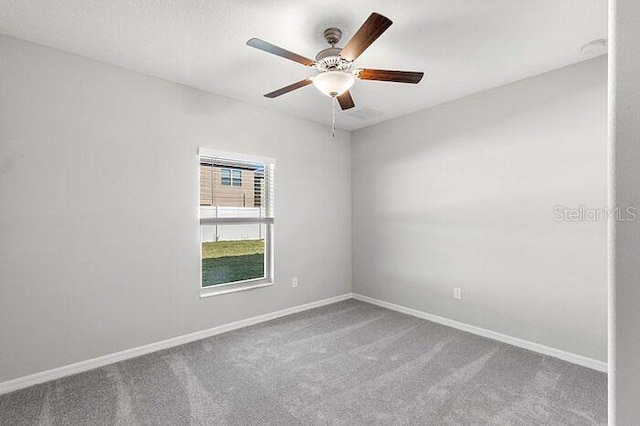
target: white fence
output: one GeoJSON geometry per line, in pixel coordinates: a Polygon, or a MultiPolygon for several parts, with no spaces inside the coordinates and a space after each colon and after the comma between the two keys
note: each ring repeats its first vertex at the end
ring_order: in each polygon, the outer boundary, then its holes
{"type": "MultiPolygon", "coordinates": [[[[265,228],[260,224],[243,225],[229,224],[223,225],[201,225],[201,242],[245,240],[255,240],[264,238],[265,228]]],[[[200,206],[200,218],[211,218],[264,217],[264,209],[259,207],[214,207],[200,206]]]]}

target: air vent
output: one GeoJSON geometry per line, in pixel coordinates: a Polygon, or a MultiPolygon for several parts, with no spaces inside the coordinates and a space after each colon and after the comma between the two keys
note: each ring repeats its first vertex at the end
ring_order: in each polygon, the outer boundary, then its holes
{"type": "Polygon", "coordinates": [[[346,115],[361,120],[368,120],[379,116],[383,114],[382,112],[373,109],[368,107],[363,107],[351,112],[346,112],[346,115]]]}

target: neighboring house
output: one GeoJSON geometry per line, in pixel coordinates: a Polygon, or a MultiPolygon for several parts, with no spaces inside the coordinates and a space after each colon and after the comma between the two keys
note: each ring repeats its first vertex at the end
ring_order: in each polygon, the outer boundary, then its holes
{"type": "Polygon", "coordinates": [[[261,207],[264,179],[264,170],[231,163],[217,163],[203,159],[200,164],[200,206],[236,207],[261,207]]]}

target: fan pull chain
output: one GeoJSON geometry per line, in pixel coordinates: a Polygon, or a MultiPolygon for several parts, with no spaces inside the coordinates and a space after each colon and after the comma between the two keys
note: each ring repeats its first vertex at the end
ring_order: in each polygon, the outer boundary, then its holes
{"type": "Polygon", "coordinates": [[[332,97],[332,137],[335,138],[335,107],[336,101],[335,97],[332,97]]]}

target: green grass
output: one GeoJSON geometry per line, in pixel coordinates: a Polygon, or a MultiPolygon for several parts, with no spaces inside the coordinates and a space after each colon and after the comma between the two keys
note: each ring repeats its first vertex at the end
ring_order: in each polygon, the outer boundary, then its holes
{"type": "Polygon", "coordinates": [[[264,277],[264,240],[245,240],[243,241],[230,241],[210,242],[202,243],[202,286],[205,287],[225,283],[264,277]]]}
{"type": "Polygon", "coordinates": [[[264,253],[264,240],[243,240],[241,241],[228,241],[210,242],[202,243],[202,259],[208,259],[232,256],[238,256],[264,253]]]}

